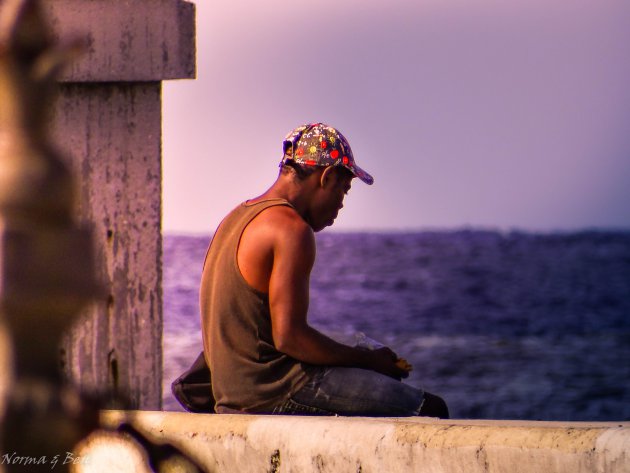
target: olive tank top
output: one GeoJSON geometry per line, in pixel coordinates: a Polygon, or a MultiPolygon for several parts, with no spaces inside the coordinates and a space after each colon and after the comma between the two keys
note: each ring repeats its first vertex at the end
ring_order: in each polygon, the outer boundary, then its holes
{"type": "Polygon", "coordinates": [[[277,205],[292,206],[285,199],[269,199],[252,204],[242,203],[228,215],[219,226],[208,249],[202,275],[200,291],[200,307],[205,358],[211,372],[213,394],[216,401],[215,409],[217,413],[239,411],[254,413],[269,412],[305,384],[309,377],[309,366],[277,350],[273,344],[268,294],[257,291],[248,284],[240,272],[237,262],[237,251],[241,236],[247,225],[264,210],[277,205]]]}

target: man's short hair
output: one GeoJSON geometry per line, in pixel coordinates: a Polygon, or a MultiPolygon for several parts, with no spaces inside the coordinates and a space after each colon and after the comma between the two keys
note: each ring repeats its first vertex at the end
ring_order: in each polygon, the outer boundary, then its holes
{"type": "Polygon", "coordinates": [[[306,179],[315,172],[318,166],[306,165],[297,163],[291,160],[283,162],[280,166],[281,170],[280,171],[281,174],[286,175],[292,172],[297,179],[301,181],[306,179]]]}

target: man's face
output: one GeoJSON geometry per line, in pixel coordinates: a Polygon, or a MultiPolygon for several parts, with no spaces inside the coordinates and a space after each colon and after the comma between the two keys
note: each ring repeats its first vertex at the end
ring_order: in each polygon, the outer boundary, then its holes
{"type": "Polygon", "coordinates": [[[324,229],[324,228],[333,224],[343,206],[344,199],[350,190],[353,177],[351,174],[333,168],[329,168],[314,203],[313,209],[311,213],[311,225],[315,233],[324,229]]]}

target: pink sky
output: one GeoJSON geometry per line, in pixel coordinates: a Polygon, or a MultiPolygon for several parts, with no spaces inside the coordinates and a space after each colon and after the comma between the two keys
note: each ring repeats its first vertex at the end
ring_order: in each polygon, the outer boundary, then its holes
{"type": "Polygon", "coordinates": [[[376,177],[374,187],[356,183],[334,228],[384,230],[480,226],[504,229],[565,230],[595,227],[630,228],[630,3],[626,0],[528,0],[334,1],[302,2],[278,0],[263,2],[197,0],[198,80],[165,83],[164,92],[164,230],[170,232],[211,233],[224,215],[239,202],[264,192],[276,176],[283,136],[296,125],[321,120],[339,128],[349,140],[358,163],[376,177]]]}

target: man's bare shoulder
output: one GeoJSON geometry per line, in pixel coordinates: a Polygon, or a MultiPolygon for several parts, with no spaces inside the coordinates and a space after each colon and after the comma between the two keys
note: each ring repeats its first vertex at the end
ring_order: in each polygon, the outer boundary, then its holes
{"type": "Polygon", "coordinates": [[[266,228],[281,235],[292,234],[312,234],[312,230],[308,224],[301,217],[294,208],[286,205],[277,205],[266,209],[259,214],[254,221],[258,226],[266,228]]]}
{"type": "Polygon", "coordinates": [[[283,246],[287,242],[299,241],[303,244],[314,245],[314,235],[311,228],[298,213],[293,207],[286,205],[274,205],[263,210],[246,226],[241,240],[241,244],[252,244],[261,251],[271,250],[279,246],[283,246]]]}
{"type": "Polygon", "coordinates": [[[259,214],[250,225],[250,237],[252,236],[261,243],[266,242],[278,256],[278,252],[284,253],[286,250],[290,253],[295,251],[302,252],[307,255],[314,255],[315,249],[315,242],[313,230],[304,220],[293,207],[282,205],[278,205],[266,209],[259,214]]]}
{"type": "Polygon", "coordinates": [[[269,292],[270,279],[274,268],[306,268],[299,271],[307,272],[313,263],[315,254],[315,242],[312,230],[293,208],[288,206],[273,206],[264,210],[253,219],[245,229],[241,238],[237,257],[239,267],[246,281],[254,288],[264,293],[269,292]]]}

